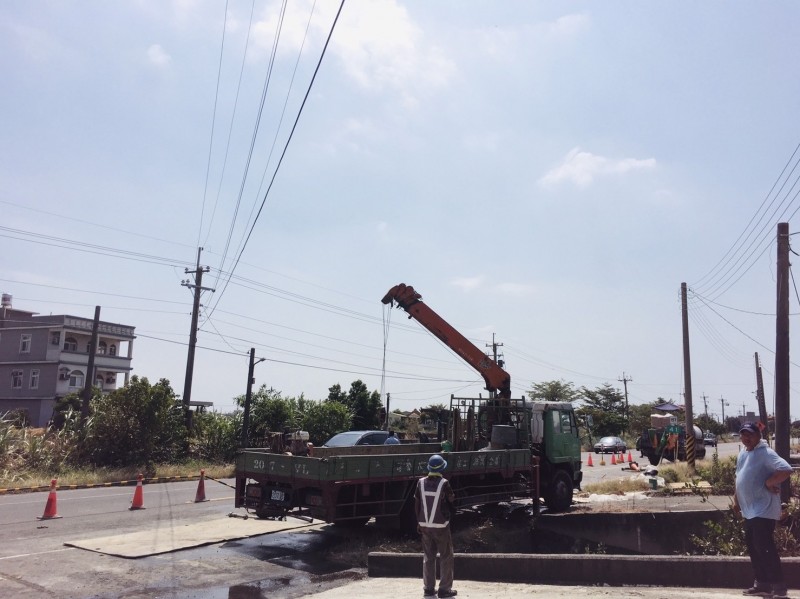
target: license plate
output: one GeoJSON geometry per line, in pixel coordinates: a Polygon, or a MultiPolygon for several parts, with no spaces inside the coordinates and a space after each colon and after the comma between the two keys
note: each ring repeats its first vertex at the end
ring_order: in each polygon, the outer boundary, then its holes
{"type": "Polygon", "coordinates": [[[271,493],[271,500],[276,501],[284,501],[284,496],[285,498],[284,492],[279,490],[272,490],[271,493]]]}

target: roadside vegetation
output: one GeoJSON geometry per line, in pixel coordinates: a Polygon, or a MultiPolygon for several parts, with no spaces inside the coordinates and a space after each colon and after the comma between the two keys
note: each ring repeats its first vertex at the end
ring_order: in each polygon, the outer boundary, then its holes
{"type": "MultiPolygon", "coordinates": [[[[242,443],[244,396],[235,397],[237,409],[231,413],[193,412],[189,415],[166,378],[154,383],[133,375],[128,385],[104,396],[95,390],[86,420],[81,417],[81,400],[77,394],[68,395],[57,403],[51,424],[43,429],[31,428],[18,413],[0,414],[0,488],[47,486],[52,478],[58,478],[60,485],[94,484],[134,479],[139,472],[150,478],[198,475],[201,468],[213,478],[232,476],[234,455],[242,443]]],[[[379,425],[380,395],[358,379],[345,391],[337,384],[331,387],[327,398],[317,401],[302,397],[285,399],[279,391],[263,386],[251,396],[248,446],[266,446],[270,432],[302,429],[309,432],[311,442],[319,446],[332,435],[353,428],[374,428],[379,425]]]]}

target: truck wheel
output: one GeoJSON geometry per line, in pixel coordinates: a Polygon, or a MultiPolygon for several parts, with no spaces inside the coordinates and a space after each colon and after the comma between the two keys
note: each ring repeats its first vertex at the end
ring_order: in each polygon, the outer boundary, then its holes
{"type": "Polygon", "coordinates": [[[648,459],[651,465],[655,466],[659,465],[661,459],[661,455],[655,454],[648,454],[648,459]]]}
{"type": "Polygon", "coordinates": [[[557,470],[554,474],[544,498],[547,506],[552,512],[560,512],[565,511],[570,507],[573,497],[573,486],[572,479],[566,471],[562,470],[557,470]]]}

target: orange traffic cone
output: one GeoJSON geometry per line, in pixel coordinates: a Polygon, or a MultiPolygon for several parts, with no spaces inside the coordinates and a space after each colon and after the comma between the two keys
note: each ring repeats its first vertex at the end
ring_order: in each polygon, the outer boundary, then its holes
{"type": "Polygon", "coordinates": [[[57,513],[57,500],[56,491],[57,479],[51,479],[50,488],[48,497],[43,515],[39,520],[62,518],[57,513]]]}
{"type": "Polygon", "coordinates": [[[137,479],[137,483],[131,505],[129,510],[145,509],[143,505],[143,475],[138,473],[137,479]]]}
{"type": "Polygon", "coordinates": [[[628,463],[632,463],[633,462],[632,455],[630,450],[628,450],[627,461],[628,463]]]}
{"type": "Polygon", "coordinates": [[[616,465],[617,463],[616,458],[616,454],[614,453],[612,453],[611,460],[611,465],[616,465]]]}
{"type": "Polygon", "coordinates": [[[208,501],[205,496],[204,481],[204,471],[202,468],[200,472],[200,477],[198,485],[194,502],[203,502],[208,501]]]}
{"type": "Polygon", "coordinates": [[[587,467],[591,467],[595,466],[593,464],[591,452],[588,456],[587,467]]]}

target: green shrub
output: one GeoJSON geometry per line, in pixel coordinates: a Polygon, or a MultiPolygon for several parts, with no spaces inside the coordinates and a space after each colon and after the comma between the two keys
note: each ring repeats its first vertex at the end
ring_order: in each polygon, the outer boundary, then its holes
{"type": "Polygon", "coordinates": [[[212,413],[198,413],[194,415],[192,436],[190,444],[190,452],[194,458],[216,462],[230,462],[235,455],[238,446],[242,422],[242,413],[238,412],[228,415],[211,412],[212,413]]]}
{"type": "Polygon", "coordinates": [[[712,462],[710,468],[704,466],[698,467],[698,474],[712,485],[714,495],[730,495],[734,494],[736,465],[736,456],[729,456],[726,460],[721,460],[716,452],[712,456],[712,462]]]}
{"type": "Polygon", "coordinates": [[[95,399],[92,403],[92,419],[87,424],[86,449],[87,455],[95,465],[118,466],[136,464],[151,464],[155,462],[167,462],[184,458],[188,452],[188,446],[183,407],[167,380],[163,379],[154,385],[150,384],[147,378],[133,376],[127,386],[95,399]]]}

